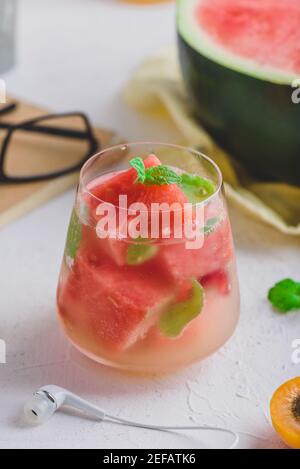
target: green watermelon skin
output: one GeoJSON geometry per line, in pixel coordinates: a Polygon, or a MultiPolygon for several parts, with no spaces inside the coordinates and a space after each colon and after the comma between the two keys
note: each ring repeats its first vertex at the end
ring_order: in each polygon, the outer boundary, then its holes
{"type": "Polygon", "coordinates": [[[238,160],[252,176],[262,180],[277,180],[296,184],[300,184],[300,104],[294,104],[291,99],[293,90],[290,84],[278,84],[244,74],[221,65],[207,58],[189,45],[179,32],[178,37],[179,55],[183,78],[196,115],[200,122],[212,136],[216,142],[238,160]]]}

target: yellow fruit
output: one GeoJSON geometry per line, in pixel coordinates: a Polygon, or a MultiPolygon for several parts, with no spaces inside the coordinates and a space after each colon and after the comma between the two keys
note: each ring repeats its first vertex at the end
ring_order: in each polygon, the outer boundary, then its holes
{"type": "Polygon", "coordinates": [[[300,377],[292,379],[285,383],[277,389],[272,398],[270,404],[270,410],[273,426],[284,442],[290,447],[296,449],[300,449],[300,377]]]}

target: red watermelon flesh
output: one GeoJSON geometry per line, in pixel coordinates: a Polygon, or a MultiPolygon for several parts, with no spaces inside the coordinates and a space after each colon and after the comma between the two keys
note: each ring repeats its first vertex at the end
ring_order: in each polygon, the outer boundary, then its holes
{"type": "Polygon", "coordinates": [[[157,263],[161,270],[171,279],[176,282],[192,278],[196,278],[200,279],[205,276],[226,268],[233,256],[233,247],[231,231],[229,220],[225,219],[217,226],[213,232],[206,236],[202,248],[198,249],[187,249],[184,243],[172,244],[161,247],[157,259],[157,263]]]}
{"type": "Polygon", "coordinates": [[[126,258],[128,247],[128,243],[125,241],[114,239],[106,238],[108,239],[100,239],[97,235],[95,227],[86,226],[82,225],[82,240],[81,242],[82,250],[91,262],[96,263],[102,262],[104,258],[109,257],[117,266],[122,266],[126,264],[126,258]]]}
{"type": "Polygon", "coordinates": [[[200,26],[213,38],[216,43],[226,48],[233,53],[247,59],[252,59],[261,66],[267,66],[293,73],[300,73],[300,0],[200,0],[196,10],[196,16],[200,26]]]}
{"type": "Polygon", "coordinates": [[[224,269],[225,270],[219,270],[207,275],[202,278],[201,279],[201,283],[204,288],[214,288],[223,295],[226,295],[230,293],[231,289],[231,285],[229,277],[228,271],[224,269]]]}
{"type": "Polygon", "coordinates": [[[191,295],[191,294],[193,286],[192,279],[191,279],[183,281],[181,284],[178,284],[178,291],[176,295],[174,303],[180,303],[185,301],[192,296],[191,295]]]}
{"type": "MultiPolygon", "coordinates": [[[[99,200],[110,203],[116,206],[119,206],[119,195],[129,195],[136,185],[137,173],[133,167],[125,171],[121,171],[105,178],[101,177],[91,182],[88,187],[88,191],[93,195],[89,201],[94,208],[99,204],[99,200]]],[[[145,168],[161,165],[160,160],[154,155],[149,155],[144,161],[145,168]]],[[[139,200],[134,200],[135,202],[139,200]]]]}
{"type": "Polygon", "coordinates": [[[136,341],[144,336],[175,296],[175,290],[170,284],[147,269],[140,268],[136,270],[129,267],[118,267],[106,261],[101,265],[91,263],[84,254],[78,253],[74,267],[65,283],[60,290],[58,301],[62,318],[67,320],[73,327],[85,331],[100,346],[105,346],[117,351],[124,351],[133,345],[136,341]]]}

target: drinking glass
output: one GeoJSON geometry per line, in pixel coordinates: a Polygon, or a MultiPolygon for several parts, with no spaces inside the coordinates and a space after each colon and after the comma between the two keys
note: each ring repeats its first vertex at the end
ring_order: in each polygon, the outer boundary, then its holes
{"type": "MultiPolygon", "coordinates": [[[[87,356],[103,364],[128,370],[147,373],[168,372],[184,367],[211,354],[220,348],[233,334],[239,318],[239,290],[232,236],[224,194],[221,173],[215,163],[204,155],[194,150],[174,145],[155,143],[135,143],[121,145],[106,149],[89,159],[82,168],[77,192],[68,232],[57,292],[58,317],[67,336],[74,345],[87,356]],[[192,201],[189,221],[201,236],[199,244],[191,246],[192,237],[187,237],[186,232],[177,237],[172,230],[139,237],[117,231],[105,238],[99,226],[99,214],[104,206],[115,212],[118,225],[132,220],[132,209],[120,205],[116,196],[122,193],[128,194],[128,180],[132,181],[133,168],[129,171],[131,160],[137,157],[143,158],[145,165],[158,157],[161,163],[179,174],[199,176],[213,185],[213,193],[199,202],[192,201]],[[194,219],[194,212],[201,214],[200,221],[194,219]],[[108,204],[103,194],[110,197],[108,204]]],[[[154,202],[179,200],[184,194],[176,184],[143,188],[141,184],[137,184],[132,202],[143,201],[146,208],[154,202]]],[[[159,216],[173,213],[173,222],[176,211],[163,209],[159,216]]]]}

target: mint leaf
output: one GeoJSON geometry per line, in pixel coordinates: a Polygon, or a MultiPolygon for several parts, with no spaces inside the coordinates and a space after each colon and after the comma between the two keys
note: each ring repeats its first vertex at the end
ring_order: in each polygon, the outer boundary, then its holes
{"type": "Polygon", "coordinates": [[[81,240],[81,224],[77,215],[75,207],[72,212],[67,234],[66,246],[65,251],[67,256],[74,260],[81,240]]]}
{"type": "Polygon", "coordinates": [[[203,227],[203,231],[205,234],[209,234],[214,231],[215,228],[219,221],[219,219],[218,217],[214,217],[212,218],[211,218],[206,221],[206,225],[203,227]]]}
{"type": "Polygon", "coordinates": [[[185,173],[180,176],[179,184],[191,203],[198,203],[206,199],[210,196],[213,195],[216,189],[214,184],[209,180],[198,175],[193,175],[185,173]]]}
{"type": "Polygon", "coordinates": [[[179,177],[172,169],[167,166],[163,165],[157,165],[159,166],[154,166],[147,169],[145,175],[145,183],[151,185],[162,185],[175,184],[179,182],[179,177]]]}
{"type": "Polygon", "coordinates": [[[295,281],[291,279],[284,279],[276,284],[274,287],[269,290],[268,297],[269,300],[276,309],[283,313],[287,313],[290,311],[300,309],[300,283],[295,281]]]}
{"type": "Polygon", "coordinates": [[[131,159],[129,163],[137,172],[137,182],[144,183],[145,179],[145,167],[142,158],[138,157],[131,159]]]}
{"type": "Polygon", "coordinates": [[[130,265],[139,265],[151,259],[157,254],[158,248],[158,247],[150,244],[146,244],[145,241],[147,242],[148,241],[142,239],[138,242],[130,245],[127,252],[127,264],[130,265]]]}
{"type": "Polygon", "coordinates": [[[190,322],[200,314],[202,310],[204,302],[204,291],[201,285],[195,280],[193,280],[192,285],[192,292],[191,297],[187,300],[173,305],[161,318],[159,326],[163,334],[168,337],[173,338],[178,336],[188,324],[190,322]]]}

